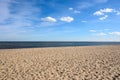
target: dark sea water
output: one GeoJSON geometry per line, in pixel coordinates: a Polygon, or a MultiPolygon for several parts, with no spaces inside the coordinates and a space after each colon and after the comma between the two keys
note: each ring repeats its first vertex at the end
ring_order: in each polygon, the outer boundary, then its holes
{"type": "Polygon", "coordinates": [[[28,41],[23,42],[19,42],[15,41],[16,42],[0,42],[0,49],[7,49],[22,48],[35,48],[50,47],[59,47],[74,46],[89,46],[104,45],[120,45],[120,42],[26,42],[28,41]]]}

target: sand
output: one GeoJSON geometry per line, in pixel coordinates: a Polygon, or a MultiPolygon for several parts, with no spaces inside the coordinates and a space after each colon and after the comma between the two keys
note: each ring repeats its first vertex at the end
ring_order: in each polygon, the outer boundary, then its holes
{"type": "Polygon", "coordinates": [[[0,49],[0,80],[120,80],[120,45],[112,45],[110,46],[93,46],[73,47],[67,47],[47,48],[37,48],[19,49],[0,49]]]}

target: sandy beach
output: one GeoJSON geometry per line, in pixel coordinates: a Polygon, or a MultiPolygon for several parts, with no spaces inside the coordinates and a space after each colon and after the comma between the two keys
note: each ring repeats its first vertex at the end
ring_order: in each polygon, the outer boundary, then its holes
{"type": "Polygon", "coordinates": [[[108,46],[92,46],[72,47],[66,47],[46,48],[34,48],[16,49],[0,49],[0,80],[120,80],[120,45],[110,45],[108,46]]]}

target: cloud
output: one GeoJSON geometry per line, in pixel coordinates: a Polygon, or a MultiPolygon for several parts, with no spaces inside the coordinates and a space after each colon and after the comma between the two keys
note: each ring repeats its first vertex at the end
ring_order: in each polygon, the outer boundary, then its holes
{"type": "Polygon", "coordinates": [[[0,0],[0,23],[4,22],[5,20],[9,18],[10,14],[9,5],[10,7],[10,0],[0,0]]]}
{"type": "Polygon", "coordinates": [[[103,20],[107,18],[109,16],[105,14],[110,13],[115,13],[116,15],[120,15],[120,11],[115,9],[109,8],[104,8],[106,9],[101,9],[93,13],[93,15],[99,16],[103,16],[104,17],[100,17],[99,20],[103,20]]]}
{"type": "Polygon", "coordinates": [[[93,13],[93,15],[95,15],[100,16],[105,14],[103,13],[109,13],[114,11],[115,10],[110,8],[106,8],[104,9],[100,9],[100,10],[93,13]]]}
{"type": "Polygon", "coordinates": [[[103,15],[105,14],[100,11],[96,11],[93,15],[97,15],[98,16],[103,15]]]}
{"type": "Polygon", "coordinates": [[[117,14],[115,15],[120,15],[120,11],[119,10],[115,10],[113,11],[117,14]]]}
{"type": "Polygon", "coordinates": [[[35,26],[38,27],[42,27],[51,26],[58,25],[56,23],[52,22],[42,22],[39,24],[35,26]]]}
{"type": "Polygon", "coordinates": [[[120,32],[116,31],[115,32],[111,32],[108,34],[116,35],[120,36],[120,32]]]}
{"type": "Polygon", "coordinates": [[[60,20],[66,22],[71,22],[75,19],[72,17],[68,16],[66,17],[61,17],[60,20]]]}
{"type": "Polygon", "coordinates": [[[108,16],[109,15],[105,15],[104,17],[99,18],[99,20],[103,20],[107,18],[108,16]]]}
{"type": "Polygon", "coordinates": [[[88,30],[91,32],[96,32],[96,30],[88,30]]]}
{"type": "Polygon", "coordinates": [[[109,0],[94,0],[96,4],[97,3],[105,3],[109,0]]]}
{"type": "Polygon", "coordinates": [[[101,32],[95,35],[101,36],[104,36],[108,34],[101,32]]]}
{"type": "Polygon", "coordinates": [[[41,18],[42,21],[49,22],[56,22],[57,20],[55,18],[51,17],[44,17],[46,18],[41,18]]]}
{"type": "Polygon", "coordinates": [[[74,10],[74,13],[80,13],[80,11],[76,10],[74,10]]]}
{"type": "Polygon", "coordinates": [[[107,28],[103,30],[107,31],[109,30],[111,30],[107,28]]]}
{"type": "Polygon", "coordinates": [[[105,3],[109,0],[88,0],[90,1],[85,2],[87,1],[82,1],[84,2],[80,1],[78,4],[78,9],[85,9],[96,5],[100,3],[105,3]]]}
{"type": "Polygon", "coordinates": [[[86,23],[88,21],[83,20],[80,22],[86,23]]]}
{"type": "Polygon", "coordinates": [[[73,8],[71,7],[69,8],[67,9],[69,10],[73,10],[73,8]]]}
{"type": "Polygon", "coordinates": [[[80,2],[78,8],[79,9],[84,9],[92,6],[95,5],[88,2],[80,2]]]}
{"type": "Polygon", "coordinates": [[[21,35],[17,33],[20,32],[25,32],[23,31],[30,32],[28,31],[33,30],[33,28],[29,28],[34,26],[37,25],[33,23],[36,21],[39,21],[39,17],[37,17],[35,16],[39,14],[40,16],[40,8],[38,8],[35,6],[33,5],[36,3],[32,2],[27,2],[26,0],[26,2],[22,0],[0,0],[0,31],[2,31],[0,35],[1,36],[8,38],[7,37],[6,35],[10,35],[11,33],[11,36],[8,37],[12,37],[12,32],[13,34],[17,34],[17,36],[21,35]]]}
{"type": "Polygon", "coordinates": [[[37,15],[39,11],[39,15],[40,13],[40,9],[39,9],[34,6],[33,7],[34,3],[32,2],[24,2],[13,0],[1,0],[0,3],[0,21],[2,24],[1,24],[0,25],[0,26],[4,26],[2,25],[3,24],[5,25],[20,26],[22,27],[27,25],[26,24],[28,25],[29,24],[33,21],[30,21],[36,19],[34,14],[36,14],[37,15]]]}
{"type": "Polygon", "coordinates": [[[93,13],[93,15],[99,16],[104,15],[106,14],[104,13],[112,13],[113,12],[117,14],[115,15],[120,15],[120,11],[115,9],[109,8],[104,8],[106,9],[101,9],[93,13]]]}
{"type": "Polygon", "coordinates": [[[69,8],[68,9],[68,10],[73,11],[75,13],[80,13],[80,11],[79,10],[75,10],[71,7],[69,8]]]}
{"type": "Polygon", "coordinates": [[[99,10],[104,13],[114,12],[112,11],[115,10],[110,8],[107,8],[99,10]]]}
{"type": "MultiPolygon", "coordinates": [[[[100,30],[95,30],[91,29],[93,30],[88,30],[93,33],[95,34],[93,35],[102,36],[108,35],[100,30]]],[[[104,31],[104,30],[103,29],[103,31],[104,31]]]]}

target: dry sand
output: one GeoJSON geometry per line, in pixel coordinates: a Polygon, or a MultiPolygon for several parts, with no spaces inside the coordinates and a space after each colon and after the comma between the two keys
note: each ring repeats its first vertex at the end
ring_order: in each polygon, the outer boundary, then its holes
{"type": "Polygon", "coordinates": [[[0,52],[0,80],[120,80],[120,45],[116,45],[118,46],[94,46],[74,47],[70,47],[50,48],[37,48],[19,49],[1,49],[0,52]]]}

